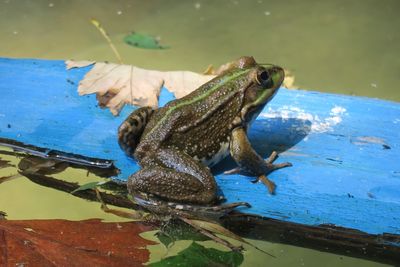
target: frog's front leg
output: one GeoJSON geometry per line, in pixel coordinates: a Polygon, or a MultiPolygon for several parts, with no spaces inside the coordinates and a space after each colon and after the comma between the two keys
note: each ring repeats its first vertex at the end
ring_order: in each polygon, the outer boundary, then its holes
{"type": "Polygon", "coordinates": [[[273,162],[277,157],[277,153],[273,152],[267,160],[264,160],[252,147],[247,137],[246,130],[240,127],[233,130],[231,134],[230,150],[231,155],[235,161],[238,165],[240,169],[246,172],[258,177],[258,180],[261,180],[268,188],[270,193],[273,194],[275,190],[275,185],[272,181],[268,179],[266,175],[274,170],[286,167],[292,166],[292,164],[287,162],[279,164],[273,164],[273,162]]]}
{"type": "Polygon", "coordinates": [[[195,160],[184,152],[173,149],[159,149],[156,151],[147,153],[145,157],[140,160],[140,164],[143,168],[129,177],[127,185],[130,193],[133,194],[140,192],[153,195],[164,200],[183,203],[208,204],[214,203],[217,199],[217,187],[215,179],[210,170],[199,162],[195,160]]]}

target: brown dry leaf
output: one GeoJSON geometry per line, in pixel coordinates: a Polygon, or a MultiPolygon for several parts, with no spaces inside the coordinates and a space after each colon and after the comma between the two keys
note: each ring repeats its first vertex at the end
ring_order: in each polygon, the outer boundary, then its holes
{"type": "Polygon", "coordinates": [[[14,221],[0,220],[0,266],[18,266],[22,265],[33,266],[143,266],[149,259],[149,252],[144,246],[154,244],[154,242],[146,240],[139,236],[140,233],[151,230],[151,227],[140,222],[108,223],[104,223],[99,220],[73,221],[61,220],[38,220],[14,221]]]}
{"type": "MultiPolygon", "coordinates": [[[[214,75],[204,75],[188,71],[160,71],[143,69],[130,65],[120,65],[112,63],[105,63],[97,62],[80,83],[78,87],[78,94],[83,95],[96,93],[101,105],[109,108],[114,115],[118,115],[120,111],[125,104],[131,104],[139,106],[147,106],[158,107],[158,97],[163,86],[167,88],[170,92],[174,93],[175,97],[179,98],[191,92],[196,89],[201,85],[215,77],[214,75]]],[[[67,69],[77,67],[81,67],[93,64],[93,62],[67,61],[67,69]]]]}
{"type": "Polygon", "coordinates": [[[294,84],[295,78],[294,74],[289,71],[290,70],[285,69],[285,78],[283,83],[283,87],[287,88],[288,89],[298,89],[298,87],[294,84]]]}

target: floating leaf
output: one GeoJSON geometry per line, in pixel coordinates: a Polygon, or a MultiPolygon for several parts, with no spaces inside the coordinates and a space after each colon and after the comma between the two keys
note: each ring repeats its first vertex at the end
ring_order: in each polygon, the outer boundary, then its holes
{"type": "Polygon", "coordinates": [[[193,267],[200,266],[198,267],[207,266],[239,266],[243,261],[243,257],[242,253],[229,251],[230,252],[225,252],[212,248],[206,248],[200,245],[195,242],[193,242],[189,247],[184,250],[180,252],[175,256],[168,257],[155,263],[149,265],[153,267],[172,266],[188,266],[193,267]]]}
{"type": "Polygon", "coordinates": [[[37,220],[15,221],[0,220],[0,237],[2,237],[0,244],[0,263],[5,266],[17,266],[21,265],[32,266],[141,266],[149,260],[149,251],[145,249],[146,245],[151,245],[155,243],[144,239],[138,235],[153,228],[140,222],[112,223],[104,223],[99,220],[71,221],[63,220],[37,220]]]}
{"type": "Polygon", "coordinates": [[[159,38],[144,34],[133,32],[132,33],[124,37],[124,42],[128,44],[129,45],[140,48],[149,49],[166,49],[170,47],[168,46],[164,46],[159,44],[159,38]]]}

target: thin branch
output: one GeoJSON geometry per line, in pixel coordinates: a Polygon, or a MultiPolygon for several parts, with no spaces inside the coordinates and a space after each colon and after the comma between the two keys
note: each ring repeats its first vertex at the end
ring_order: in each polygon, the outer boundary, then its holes
{"type": "Polygon", "coordinates": [[[115,55],[117,59],[120,64],[124,64],[123,63],[122,59],[118,51],[112,42],[109,36],[105,30],[101,25],[100,22],[95,19],[92,18],[91,21],[92,24],[99,30],[102,35],[107,41],[110,47],[115,55]]]}

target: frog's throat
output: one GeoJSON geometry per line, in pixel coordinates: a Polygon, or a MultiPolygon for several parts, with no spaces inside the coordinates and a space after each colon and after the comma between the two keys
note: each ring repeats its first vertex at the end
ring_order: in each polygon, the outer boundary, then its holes
{"type": "Polygon", "coordinates": [[[172,112],[178,109],[197,102],[202,100],[206,98],[223,86],[241,76],[246,74],[251,71],[251,68],[246,69],[240,70],[222,79],[219,83],[212,87],[203,94],[188,100],[181,102],[175,106],[170,108],[166,113],[164,117],[158,121],[156,125],[151,130],[148,134],[152,134],[169,116],[172,112]]]}

